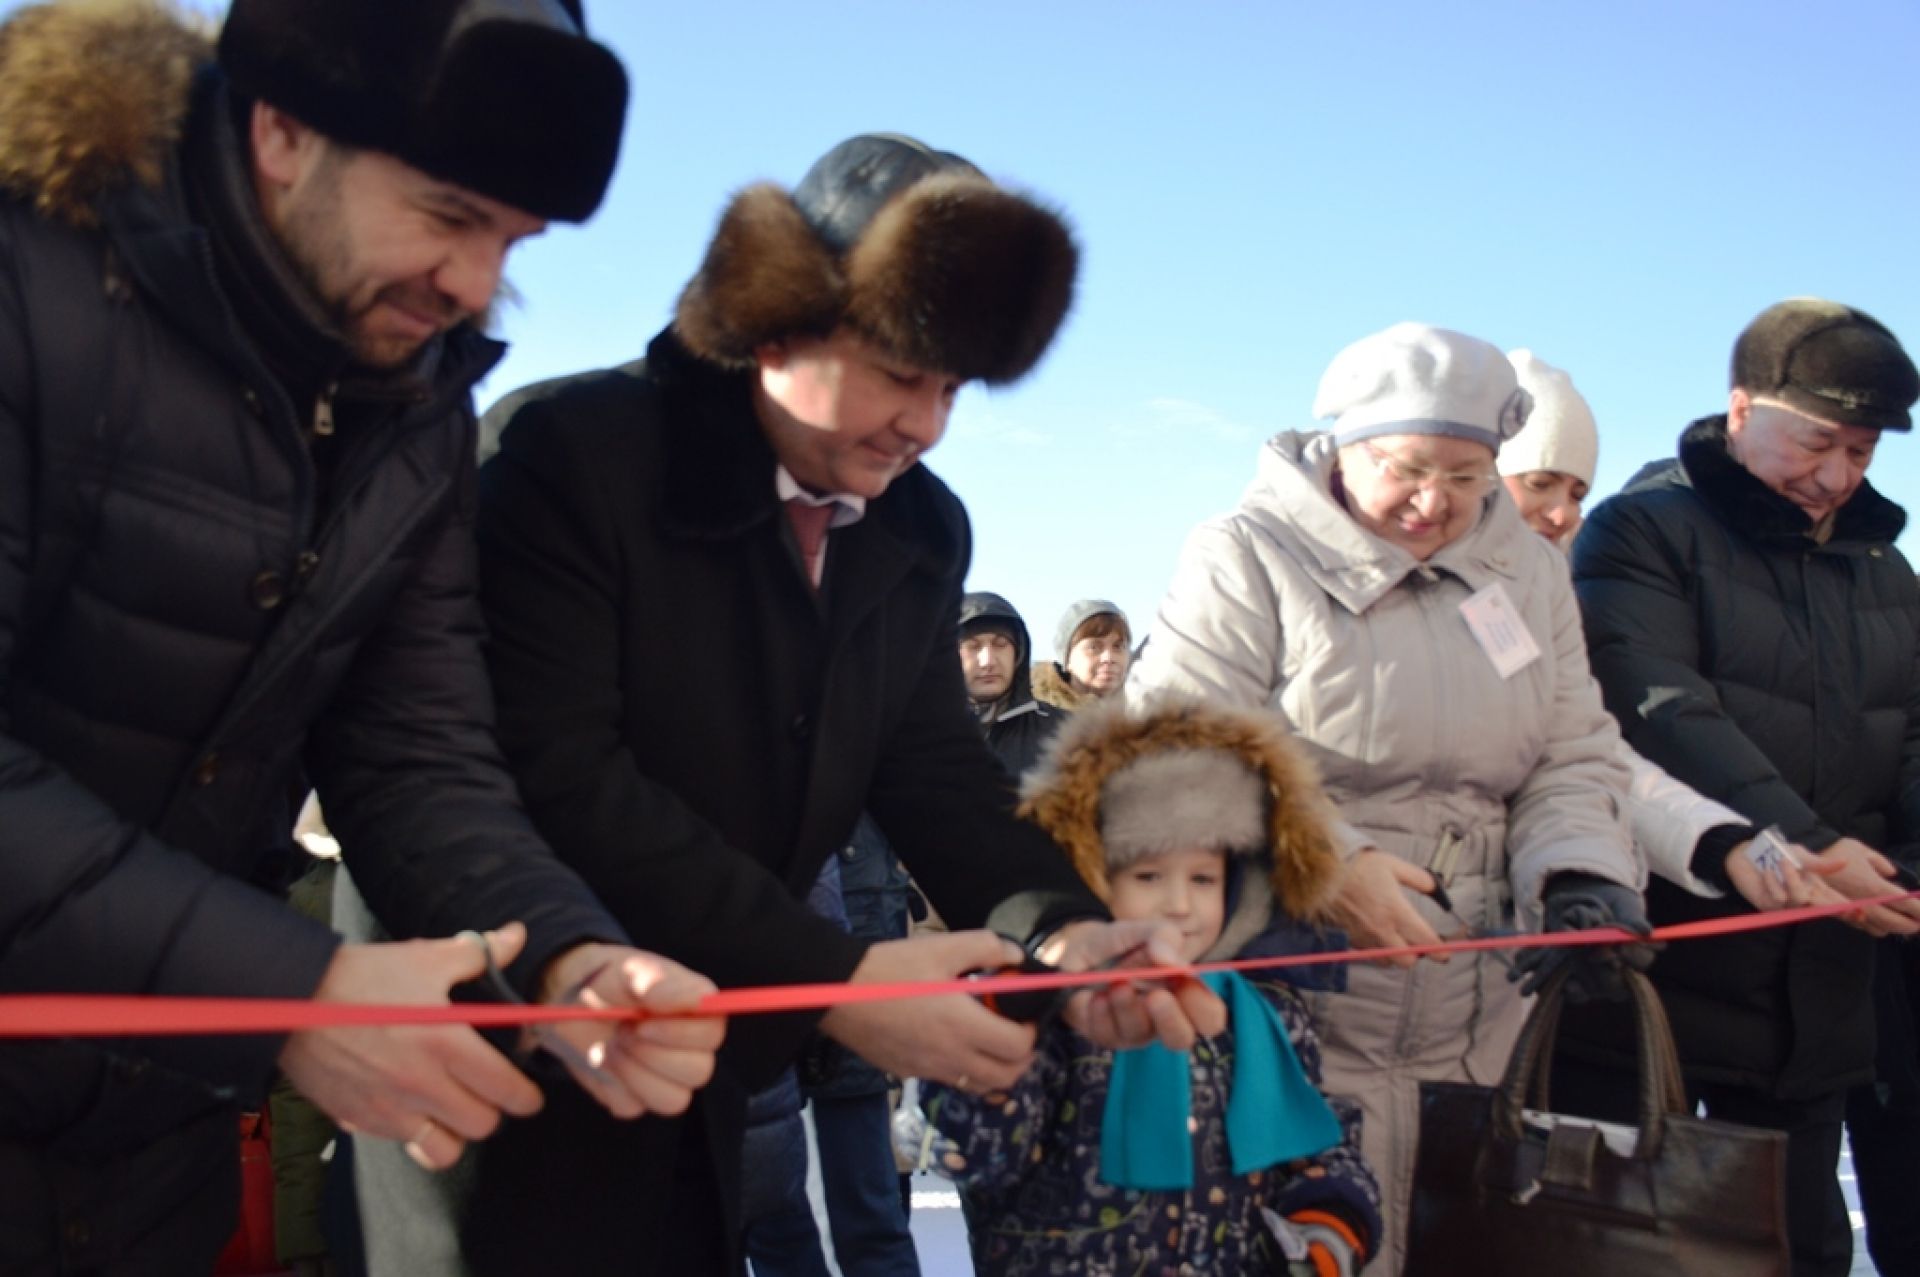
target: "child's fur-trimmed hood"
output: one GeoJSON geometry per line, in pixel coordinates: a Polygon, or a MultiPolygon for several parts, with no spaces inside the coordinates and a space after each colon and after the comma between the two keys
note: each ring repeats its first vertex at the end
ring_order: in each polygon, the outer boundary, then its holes
{"type": "Polygon", "coordinates": [[[1223,750],[1245,763],[1265,783],[1268,901],[1244,887],[1212,956],[1226,956],[1254,938],[1275,906],[1288,917],[1307,923],[1324,921],[1342,867],[1331,830],[1337,818],[1312,764],[1295,744],[1284,718],[1269,712],[1236,710],[1186,701],[1161,700],[1133,708],[1115,698],[1075,713],[1022,784],[1021,815],[1039,825],[1065,850],[1080,876],[1101,896],[1109,895],[1108,856],[1102,837],[1102,803],[1108,780],[1142,757],[1174,751],[1223,750]]]}
{"type": "Polygon", "coordinates": [[[30,202],[42,216],[80,226],[98,225],[100,197],[131,182],[154,189],[162,184],[169,155],[182,135],[194,74],[214,60],[213,33],[169,5],[153,0],[60,0],[21,9],[0,25],[0,189],[30,202]]]}

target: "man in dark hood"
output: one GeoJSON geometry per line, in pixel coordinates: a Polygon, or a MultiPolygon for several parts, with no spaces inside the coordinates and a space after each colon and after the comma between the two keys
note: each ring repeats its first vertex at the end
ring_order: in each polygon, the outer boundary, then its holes
{"type": "Polygon", "coordinates": [[[1030,671],[1031,641],[1021,616],[1005,598],[987,591],[964,595],[959,616],[958,637],[959,652],[970,705],[990,748],[1016,780],[1032,767],[1045,745],[1068,717],[1067,711],[1038,701],[1032,691],[1030,671]]]}

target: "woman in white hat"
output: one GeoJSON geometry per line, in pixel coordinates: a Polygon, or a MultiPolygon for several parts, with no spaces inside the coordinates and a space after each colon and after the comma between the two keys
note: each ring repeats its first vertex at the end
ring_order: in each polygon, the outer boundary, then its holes
{"type": "MultiPolygon", "coordinates": [[[[1701,795],[1634,752],[1623,740],[1619,757],[1630,769],[1631,828],[1652,872],[1699,896],[1716,897],[1734,889],[1759,911],[1841,901],[1840,894],[1787,859],[1772,872],[1764,871],[1744,853],[1756,830],[1737,812],[1701,795]]],[[[1565,552],[1582,523],[1582,507],[1595,479],[1599,441],[1595,414],[1568,374],[1523,348],[1508,354],[1520,387],[1530,395],[1534,405],[1524,427],[1500,448],[1496,463],[1504,484],[1527,526],[1565,552]]]]}
{"type": "MultiPolygon", "coordinates": [[[[1313,411],[1333,423],[1327,432],[1279,434],[1262,449],[1257,476],[1237,508],[1193,532],[1128,694],[1169,690],[1284,711],[1320,768],[1343,817],[1344,871],[1336,912],[1358,946],[1427,944],[1467,928],[1621,925],[1644,930],[1643,875],[1626,822],[1628,771],[1617,758],[1618,734],[1588,670],[1576,600],[1561,555],[1531,531],[1501,490],[1494,456],[1526,421],[1530,400],[1498,347],[1445,329],[1402,323],[1342,350],[1324,374],[1313,411]]],[[[1392,1277],[1401,1267],[1417,1137],[1419,1083],[1425,1080],[1494,1082],[1505,1063],[1525,1011],[1503,960],[1479,954],[1446,962],[1349,967],[1346,991],[1311,994],[1323,1033],[1326,1090],[1362,1106],[1364,1151],[1382,1182],[1387,1236],[1367,1273],[1392,1277]]],[[[1597,994],[1617,971],[1597,956],[1574,971],[1597,994]]]]}

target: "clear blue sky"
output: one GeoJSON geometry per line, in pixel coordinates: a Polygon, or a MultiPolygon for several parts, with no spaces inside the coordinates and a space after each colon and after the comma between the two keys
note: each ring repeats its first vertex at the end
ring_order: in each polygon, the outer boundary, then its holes
{"type": "MultiPolygon", "coordinates": [[[[1601,421],[1600,495],[1647,460],[1669,454],[1685,421],[1724,407],[1727,352],[1747,319],[1780,297],[1816,293],[1866,308],[1920,351],[1918,4],[1912,0],[1494,3],[1139,3],[1080,0],[688,4],[587,0],[591,25],[627,62],[635,96],[615,188],[587,228],[559,227],[519,252],[509,271],[525,302],[503,322],[515,350],[481,391],[482,405],[528,380],[632,359],[666,318],[729,193],[753,179],[795,182],[819,152],[856,131],[909,132],[1057,203],[1075,222],[1085,255],[1077,304],[1053,352],[1026,384],[1005,392],[966,389],[932,465],[966,500],[977,534],[972,586],[1007,593],[1045,646],[1064,604],[1085,594],[1115,597],[1145,629],[1191,525],[1235,503],[1267,434],[1304,426],[1323,366],[1346,343],[1403,318],[1441,324],[1536,353],[1571,372],[1601,421]]],[[[1870,477],[1920,517],[1920,437],[1887,436],[1870,477]]]]}

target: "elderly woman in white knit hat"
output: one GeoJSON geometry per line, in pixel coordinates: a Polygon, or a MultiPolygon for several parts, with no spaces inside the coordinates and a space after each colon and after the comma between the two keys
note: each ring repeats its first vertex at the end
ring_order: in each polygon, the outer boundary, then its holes
{"type": "MultiPolygon", "coordinates": [[[[1819,862],[1799,847],[1769,858],[1747,854],[1760,831],[1731,809],[1701,795],[1620,742],[1620,758],[1630,769],[1631,822],[1635,839],[1652,872],[1701,897],[1716,897],[1735,890],[1759,911],[1842,901],[1839,892],[1801,869],[1819,862]]],[[[1582,506],[1595,477],[1599,441],[1596,418],[1569,374],[1522,348],[1508,354],[1519,384],[1533,399],[1533,410],[1522,430],[1501,446],[1496,463],[1507,491],[1530,528],[1562,550],[1567,550],[1582,521],[1582,506]]]]}
{"type": "MultiPolygon", "coordinates": [[[[1575,596],[1559,553],[1530,531],[1498,485],[1495,451],[1524,425],[1531,402],[1500,349],[1454,331],[1402,323],[1342,350],[1323,376],[1314,413],[1334,420],[1326,433],[1281,433],[1264,446],[1256,478],[1234,511],[1203,524],[1191,535],[1128,695],[1168,690],[1283,711],[1316,761],[1342,817],[1343,880],[1334,911],[1359,946],[1430,944],[1464,929],[1646,926],[1640,891],[1645,877],[1626,823],[1628,774],[1618,757],[1618,734],[1589,673],[1575,596]]],[[[1382,1180],[1387,1234],[1368,1274],[1399,1272],[1415,1155],[1420,1081],[1497,1079],[1524,1018],[1524,1000],[1502,959],[1481,955],[1350,968],[1346,990],[1312,994],[1323,1035],[1326,1091],[1361,1104],[1365,1155],[1382,1180]]],[[[1566,948],[1526,965],[1534,975],[1567,961],[1584,992],[1601,997],[1618,983],[1617,957],[1568,960],[1566,948]]]]}

